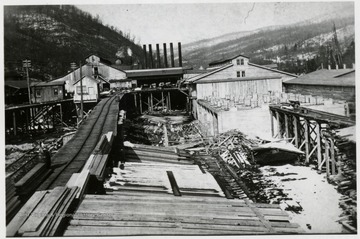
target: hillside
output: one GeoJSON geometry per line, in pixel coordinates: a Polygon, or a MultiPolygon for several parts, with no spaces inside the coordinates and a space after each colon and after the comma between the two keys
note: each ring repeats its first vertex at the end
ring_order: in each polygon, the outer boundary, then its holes
{"type": "Polygon", "coordinates": [[[140,46],[134,44],[128,36],[124,36],[122,32],[113,27],[103,25],[98,17],[93,17],[89,14],[84,12],[73,6],[46,5],[42,6],[4,6],[4,44],[5,72],[6,76],[17,75],[23,75],[22,62],[26,58],[31,60],[32,64],[31,73],[31,77],[46,80],[61,76],[69,70],[71,61],[77,63],[90,54],[94,53],[114,63],[118,54],[125,56],[125,63],[140,61],[142,58],[142,50],[140,46]],[[132,52],[132,59],[127,53],[129,47],[132,52]]]}
{"type": "MultiPolygon", "coordinates": [[[[354,60],[354,52],[349,52],[354,46],[355,31],[354,22],[354,14],[353,9],[344,9],[335,13],[331,13],[291,25],[268,27],[252,31],[231,33],[218,37],[195,42],[183,45],[183,58],[187,61],[187,65],[191,65],[195,68],[201,67],[207,67],[210,62],[239,54],[243,54],[249,56],[251,61],[255,63],[262,64],[279,63],[284,65],[290,62],[297,64],[304,64],[298,62],[307,61],[317,61],[312,63],[312,68],[316,68],[323,62],[326,68],[329,55],[323,54],[326,51],[334,51],[334,25],[336,30],[338,45],[343,56],[343,63],[347,63],[350,67],[354,60]]],[[[295,73],[299,73],[297,69],[287,69],[295,73]]]]}

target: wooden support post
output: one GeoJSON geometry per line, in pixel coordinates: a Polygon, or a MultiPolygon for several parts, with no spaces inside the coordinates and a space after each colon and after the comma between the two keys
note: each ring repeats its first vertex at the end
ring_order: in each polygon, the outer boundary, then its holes
{"type": "Polygon", "coordinates": [[[139,111],[136,109],[138,108],[137,105],[137,100],[136,93],[134,93],[134,100],[135,112],[139,111]]]}
{"type": "Polygon", "coordinates": [[[150,103],[151,111],[155,110],[154,109],[153,99],[153,95],[154,94],[150,93],[150,103]]]}
{"type": "Polygon", "coordinates": [[[331,162],[332,172],[331,170],[332,175],[335,175],[336,173],[336,168],[335,153],[334,141],[331,137],[330,142],[330,152],[331,162]]]}
{"type": "Polygon", "coordinates": [[[330,168],[329,155],[329,151],[330,149],[329,144],[325,138],[325,152],[326,168],[326,174],[328,178],[330,175],[330,168]]]}
{"type": "Polygon", "coordinates": [[[171,95],[169,90],[168,93],[168,102],[169,106],[168,109],[171,110],[171,95]]]}
{"type": "Polygon", "coordinates": [[[164,100],[165,102],[164,97],[164,93],[165,92],[161,91],[161,95],[162,105],[163,110],[164,108],[164,100]]]}
{"type": "Polygon", "coordinates": [[[148,104],[147,102],[148,108],[149,113],[151,111],[150,102],[150,95],[147,96],[147,100],[148,104]]]}
{"type": "Polygon", "coordinates": [[[167,147],[169,146],[169,143],[167,131],[166,124],[163,124],[164,138],[164,146],[167,147]]]}
{"type": "Polygon", "coordinates": [[[308,166],[309,162],[309,158],[310,160],[309,155],[309,123],[307,119],[304,119],[304,124],[305,130],[304,135],[305,133],[305,148],[306,162],[305,162],[308,166]]]}
{"type": "Polygon", "coordinates": [[[276,111],[276,116],[277,120],[278,130],[277,129],[278,133],[278,138],[282,139],[280,138],[282,138],[281,131],[281,122],[280,115],[278,111],[276,111]]]}
{"type": "Polygon", "coordinates": [[[321,124],[319,122],[315,122],[317,123],[316,132],[317,136],[316,141],[318,146],[317,151],[318,166],[318,170],[321,171],[321,167],[320,167],[322,159],[322,155],[321,138],[321,124]]]}
{"type": "Polygon", "coordinates": [[[142,114],[142,96],[140,92],[139,94],[139,102],[140,114],[142,114]]]}
{"type": "Polygon", "coordinates": [[[296,116],[293,116],[293,126],[295,142],[295,145],[298,149],[299,147],[299,139],[298,124],[298,120],[296,116]]]}
{"type": "Polygon", "coordinates": [[[274,116],[272,111],[270,109],[270,115],[271,129],[271,136],[274,137],[274,116]]]}
{"type": "Polygon", "coordinates": [[[12,116],[13,114],[13,129],[15,130],[13,130],[15,137],[17,134],[17,129],[16,118],[16,114],[14,110],[12,116]]]}
{"type": "Polygon", "coordinates": [[[62,122],[60,122],[62,126],[63,122],[63,114],[62,107],[62,103],[58,104],[60,105],[60,110],[59,108],[60,112],[60,121],[62,122]]]}
{"type": "Polygon", "coordinates": [[[284,114],[285,126],[285,130],[286,138],[290,138],[289,129],[288,115],[286,114],[284,114]]]}

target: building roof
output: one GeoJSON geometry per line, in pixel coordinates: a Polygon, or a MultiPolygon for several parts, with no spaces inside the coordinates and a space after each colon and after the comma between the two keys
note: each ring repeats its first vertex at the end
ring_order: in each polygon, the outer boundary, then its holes
{"type": "Polygon", "coordinates": [[[264,65],[260,65],[249,62],[248,64],[252,66],[253,66],[267,70],[268,70],[282,74],[289,75],[289,76],[298,77],[297,75],[287,72],[271,68],[268,67],[264,65]]]}
{"type": "Polygon", "coordinates": [[[47,82],[41,82],[37,84],[36,84],[32,86],[39,87],[54,86],[64,85],[66,83],[63,81],[51,81],[47,82]]]}
{"type": "MultiPolygon", "coordinates": [[[[109,83],[109,82],[99,75],[97,78],[95,78],[91,76],[83,76],[81,79],[88,78],[92,80],[98,82],[96,83],[101,83],[99,82],[103,81],[107,83],[109,83]]],[[[80,83],[80,79],[78,79],[73,85],[76,85],[79,81],[80,83]]]]}
{"type": "Polygon", "coordinates": [[[283,83],[285,84],[309,85],[316,85],[339,86],[355,86],[355,70],[353,69],[343,69],[333,70],[321,69],[301,76],[295,79],[294,79],[289,80],[283,83]]]}
{"type": "Polygon", "coordinates": [[[182,75],[184,74],[185,68],[181,67],[174,67],[170,68],[161,68],[147,69],[131,70],[127,70],[125,71],[128,78],[143,77],[163,76],[172,75],[182,75]]]}
{"type": "Polygon", "coordinates": [[[206,73],[199,75],[196,76],[189,79],[188,79],[186,83],[193,83],[208,76],[223,70],[228,68],[232,66],[233,66],[233,64],[230,64],[226,65],[222,67],[215,69],[207,73],[206,73]]]}
{"type": "Polygon", "coordinates": [[[27,80],[13,80],[9,81],[4,81],[4,85],[8,87],[11,87],[17,89],[23,89],[28,87],[27,82],[27,80]]]}
{"type": "Polygon", "coordinates": [[[230,57],[225,58],[211,62],[210,61],[209,66],[217,65],[218,64],[225,63],[234,59],[240,56],[244,57],[245,58],[249,59],[250,58],[241,54],[240,54],[230,57]]]}

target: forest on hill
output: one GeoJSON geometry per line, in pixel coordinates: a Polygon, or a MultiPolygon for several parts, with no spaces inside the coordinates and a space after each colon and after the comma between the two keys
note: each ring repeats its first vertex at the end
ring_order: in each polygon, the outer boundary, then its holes
{"type": "Polygon", "coordinates": [[[122,62],[126,64],[137,62],[141,63],[143,53],[141,47],[135,43],[129,32],[125,33],[118,29],[112,26],[104,26],[98,16],[93,16],[71,5],[29,5],[25,6],[4,6],[4,46],[5,68],[5,78],[21,78],[24,74],[24,70],[22,67],[22,60],[28,59],[31,60],[31,66],[30,73],[31,77],[43,80],[48,80],[56,78],[65,74],[69,71],[71,62],[76,62],[77,64],[87,56],[91,54],[95,54],[114,63],[120,55],[122,58],[122,62]]]}

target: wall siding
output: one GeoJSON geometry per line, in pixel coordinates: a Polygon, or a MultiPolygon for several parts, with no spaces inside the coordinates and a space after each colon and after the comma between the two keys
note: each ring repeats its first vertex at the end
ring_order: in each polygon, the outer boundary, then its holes
{"type": "Polygon", "coordinates": [[[63,100],[64,98],[64,86],[47,86],[45,87],[34,87],[33,89],[32,98],[32,102],[35,103],[41,103],[45,102],[63,100]],[[58,95],[55,95],[54,93],[54,89],[57,89],[58,91],[58,95]],[[40,96],[36,96],[36,91],[39,90],[40,92],[40,96]],[[34,96],[35,94],[35,98],[34,96]]]}

